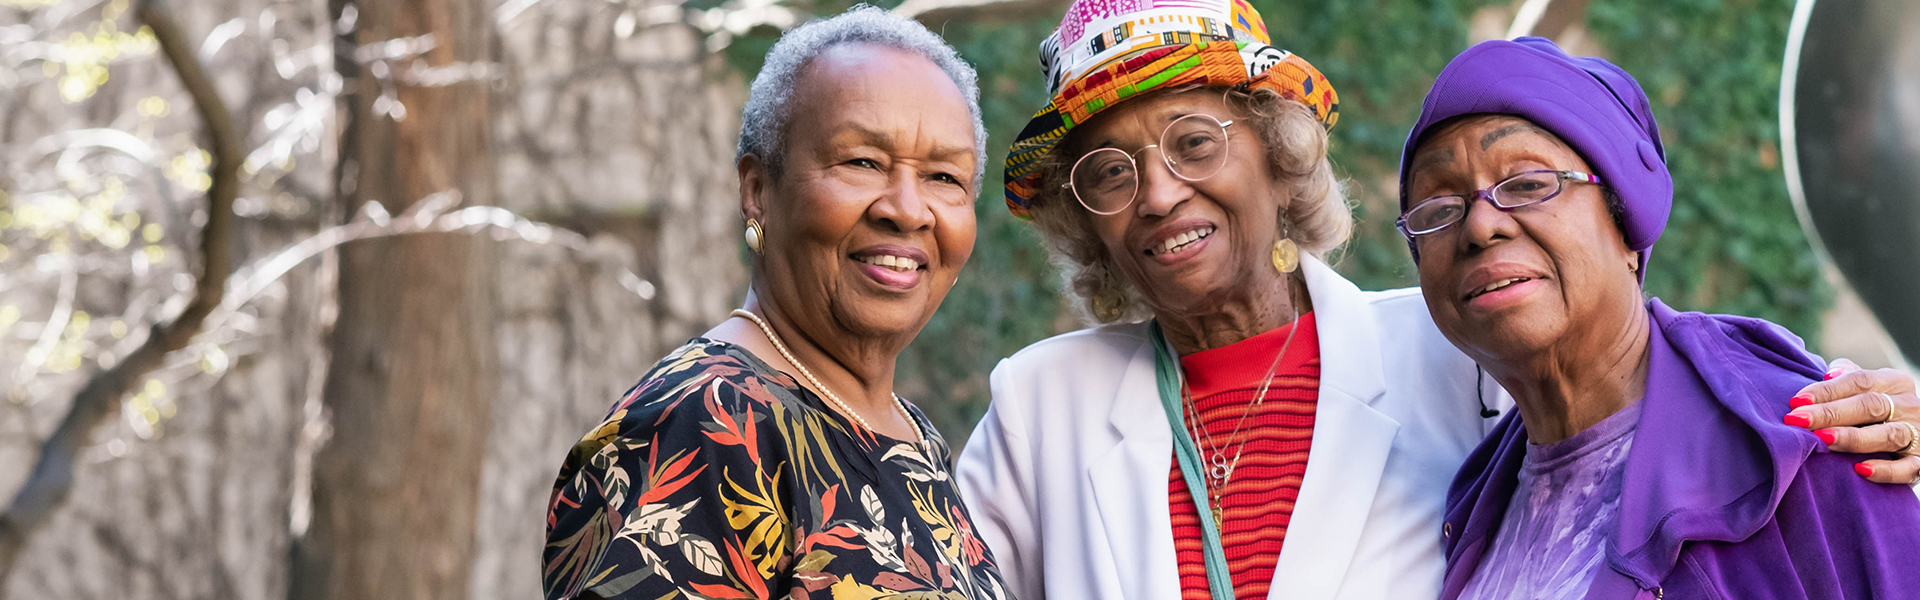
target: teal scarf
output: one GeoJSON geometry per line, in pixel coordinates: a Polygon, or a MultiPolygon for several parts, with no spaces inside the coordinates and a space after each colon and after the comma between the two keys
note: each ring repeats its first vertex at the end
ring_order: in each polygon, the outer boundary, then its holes
{"type": "Polygon", "coordinates": [[[1205,568],[1211,597],[1215,600],[1234,600],[1235,594],[1218,527],[1211,517],[1210,499],[1202,477],[1204,466],[1198,449],[1188,433],[1184,421],[1184,403],[1181,391],[1181,373],[1158,324],[1154,323],[1150,328],[1150,338],[1155,350],[1156,377],[1160,399],[1173,433],[1175,452],[1184,481],[1199,513],[1205,568]]]}

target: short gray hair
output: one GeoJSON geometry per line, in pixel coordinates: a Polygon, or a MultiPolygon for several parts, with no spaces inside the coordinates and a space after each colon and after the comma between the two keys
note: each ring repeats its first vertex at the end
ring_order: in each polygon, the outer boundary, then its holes
{"type": "Polygon", "coordinates": [[[779,175],[787,146],[786,134],[791,115],[791,99],[801,73],[816,56],[842,44],[869,44],[919,55],[931,61],[949,77],[966,99],[973,125],[976,147],[976,170],[972,184],[977,192],[984,176],[986,134],[978,99],[977,73],[942,38],[917,22],[864,3],[834,17],[812,21],[784,33],[768,52],[762,67],[752,84],[742,115],[742,127],[735,160],[750,154],[760,157],[771,173],[779,175]]]}

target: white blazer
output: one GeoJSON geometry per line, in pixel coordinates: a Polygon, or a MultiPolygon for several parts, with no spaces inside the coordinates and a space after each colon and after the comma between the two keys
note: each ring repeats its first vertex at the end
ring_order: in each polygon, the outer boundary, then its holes
{"type": "MultiPolygon", "coordinates": [[[[1173,463],[1172,435],[1157,393],[1153,352],[1145,323],[1080,330],[1036,343],[1002,361],[991,375],[992,404],[956,463],[956,477],[981,538],[989,545],[1011,589],[1022,600],[1125,599],[1178,599],[1180,592],[1169,511],[1168,482],[1173,463]]],[[[1309,463],[1269,592],[1269,599],[1437,599],[1443,574],[1442,527],[1445,496],[1456,470],[1498,418],[1484,418],[1476,393],[1477,368],[1440,335],[1417,288],[1365,293],[1313,257],[1303,257],[1304,274],[1316,314],[1322,373],[1309,463]]],[[[1513,403],[1490,377],[1485,377],[1485,403],[1504,416],[1513,403]]]]}

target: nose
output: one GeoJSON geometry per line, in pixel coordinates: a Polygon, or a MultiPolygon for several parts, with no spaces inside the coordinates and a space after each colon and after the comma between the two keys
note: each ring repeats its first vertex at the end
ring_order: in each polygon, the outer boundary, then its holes
{"type": "Polygon", "coordinates": [[[1483,249],[1513,238],[1517,232],[1517,223],[1508,211],[1495,205],[1491,196],[1485,190],[1476,192],[1469,200],[1466,207],[1466,212],[1458,226],[1461,231],[1461,241],[1470,249],[1483,249]]]}
{"type": "Polygon", "coordinates": [[[902,233],[930,229],[934,222],[934,210],[920,190],[923,179],[917,171],[909,166],[903,165],[893,171],[889,185],[879,198],[869,206],[868,216],[886,228],[902,233]]]}
{"type": "Polygon", "coordinates": [[[1141,216],[1166,216],[1176,207],[1193,196],[1194,190],[1189,182],[1174,175],[1166,162],[1164,155],[1148,158],[1148,150],[1160,150],[1158,145],[1142,148],[1136,160],[1139,166],[1140,188],[1136,209],[1141,216]]]}

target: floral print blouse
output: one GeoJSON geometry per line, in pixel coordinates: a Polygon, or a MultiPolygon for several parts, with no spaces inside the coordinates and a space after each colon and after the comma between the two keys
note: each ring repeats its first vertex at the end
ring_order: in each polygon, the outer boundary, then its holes
{"type": "Polygon", "coordinates": [[[821,399],[739,347],[698,337],[660,361],[567,456],[550,499],[542,577],[547,599],[565,599],[588,593],[606,598],[805,599],[932,598],[958,600],[1003,600],[1010,597],[990,553],[976,535],[949,473],[950,450],[917,408],[910,411],[927,437],[926,447],[873,434],[825,407],[821,399]]]}

